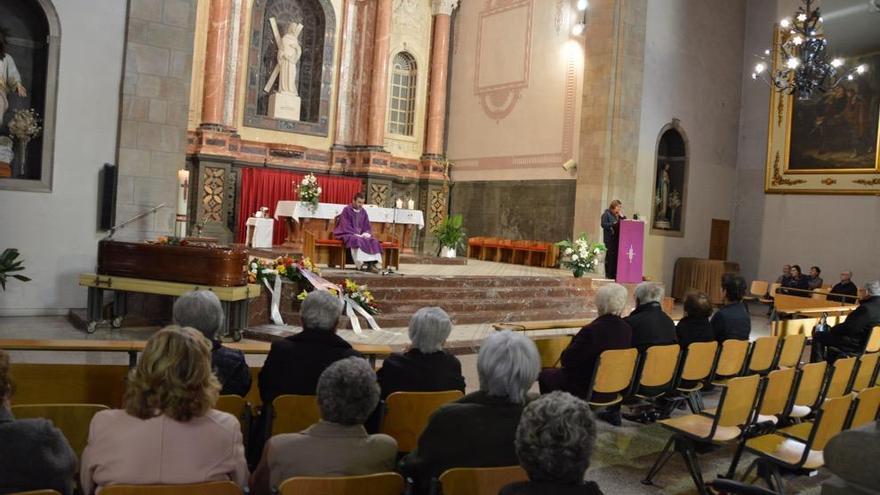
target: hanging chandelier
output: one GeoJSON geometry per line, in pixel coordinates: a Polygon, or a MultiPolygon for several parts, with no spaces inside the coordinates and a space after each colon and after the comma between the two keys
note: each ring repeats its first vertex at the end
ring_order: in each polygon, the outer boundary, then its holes
{"type": "Polygon", "coordinates": [[[752,73],[752,79],[761,80],[779,92],[789,95],[795,95],[801,100],[810,99],[816,92],[825,93],[846,80],[851,80],[867,71],[867,65],[863,64],[846,70],[843,58],[835,58],[829,61],[827,52],[828,42],[823,33],[822,26],[823,20],[818,7],[813,8],[814,0],[803,0],[803,5],[798,8],[794,18],[786,18],[780,21],[781,35],[773,49],[766,50],[752,73]],[[774,61],[780,61],[779,67],[769,68],[774,66],[774,61]]]}

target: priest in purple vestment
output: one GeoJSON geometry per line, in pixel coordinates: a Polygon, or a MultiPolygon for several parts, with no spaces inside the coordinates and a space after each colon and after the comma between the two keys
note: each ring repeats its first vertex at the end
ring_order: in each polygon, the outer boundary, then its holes
{"type": "Polygon", "coordinates": [[[371,225],[367,212],[363,207],[365,200],[365,194],[359,191],[354,197],[351,204],[345,207],[336,220],[336,225],[333,232],[334,238],[342,240],[346,248],[350,249],[352,258],[359,270],[363,268],[373,272],[378,272],[377,265],[381,264],[381,256],[382,250],[380,242],[372,237],[371,225]]]}

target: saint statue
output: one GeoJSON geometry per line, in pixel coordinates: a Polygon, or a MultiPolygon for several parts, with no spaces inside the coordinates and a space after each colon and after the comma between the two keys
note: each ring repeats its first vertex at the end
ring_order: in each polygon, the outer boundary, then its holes
{"type": "Polygon", "coordinates": [[[657,194],[659,198],[658,212],[657,216],[658,220],[668,220],[669,218],[668,212],[669,206],[670,184],[670,177],[669,172],[670,166],[667,162],[662,169],[659,181],[657,194]]]}
{"type": "Polygon", "coordinates": [[[278,50],[279,80],[279,92],[291,94],[298,96],[297,81],[297,64],[302,54],[302,49],[298,38],[304,26],[298,23],[292,23],[288,27],[286,32],[282,38],[278,50]]]}
{"type": "Polygon", "coordinates": [[[21,97],[27,97],[27,92],[21,82],[20,74],[12,57],[6,51],[7,43],[5,31],[0,27],[0,124],[3,120],[3,117],[9,106],[7,93],[14,93],[21,97]]]}

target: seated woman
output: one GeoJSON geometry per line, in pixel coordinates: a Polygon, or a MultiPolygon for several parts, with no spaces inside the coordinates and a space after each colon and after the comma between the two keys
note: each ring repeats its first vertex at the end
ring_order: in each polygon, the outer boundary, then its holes
{"type": "Polygon", "coordinates": [[[248,475],[240,425],[235,416],[213,409],[221,386],[211,370],[211,344],[202,334],[193,328],[169,326],[157,332],[147,343],[136,368],[130,375],[124,399],[125,409],[98,412],[92,420],[86,448],[82,456],[80,476],[83,492],[88,495],[106,484],[184,484],[223,480],[232,480],[244,488],[248,475]]]}
{"type": "Polygon", "coordinates": [[[516,451],[523,469],[528,473],[529,481],[512,483],[502,488],[498,495],[602,495],[596,482],[583,480],[588,468],[596,437],[596,428],[593,415],[587,403],[565,392],[554,392],[543,396],[530,403],[524,410],[516,434],[516,451]]]}
{"type": "Polygon", "coordinates": [[[791,276],[782,283],[782,292],[802,297],[811,297],[810,293],[804,291],[810,291],[809,282],[809,278],[803,275],[799,265],[792,265],[790,275],[791,276]],[[785,290],[787,289],[796,289],[794,290],[785,290]]]}
{"type": "Polygon", "coordinates": [[[14,390],[10,374],[10,362],[8,353],[0,350],[0,493],[4,494],[46,489],[53,489],[65,495],[73,493],[74,480],[77,464],[77,456],[60,430],[54,427],[50,421],[43,419],[26,419],[16,420],[10,410],[10,399],[14,390]]]}
{"type": "Polygon", "coordinates": [[[709,319],[712,313],[713,309],[712,305],[707,295],[701,292],[690,292],[686,297],[683,306],[684,312],[684,316],[678,323],[676,327],[676,331],[678,342],[682,350],[686,350],[691,343],[700,342],[710,342],[715,340],[715,336],[712,329],[709,319]]]}
{"type": "Polygon", "coordinates": [[[492,333],[484,340],[478,354],[477,367],[480,389],[440,408],[434,413],[419,439],[416,450],[404,457],[400,464],[400,472],[414,481],[416,493],[429,493],[432,481],[447,469],[458,467],[491,467],[517,465],[518,461],[514,447],[515,432],[526,400],[526,393],[536,380],[540,367],[540,358],[534,343],[525,335],[508,331],[492,333]]]}
{"type": "Polygon", "coordinates": [[[382,367],[377,373],[382,399],[396,391],[414,391],[421,392],[455,390],[465,391],[465,381],[461,371],[461,364],[457,358],[443,350],[443,346],[452,329],[452,324],[447,313],[438,307],[426,307],[417,311],[410,320],[409,328],[410,348],[404,353],[394,353],[385,360],[382,367]]]}
{"type": "Polygon", "coordinates": [[[299,433],[278,434],[268,440],[262,458],[251,479],[251,493],[270,495],[286,479],[298,476],[346,476],[363,475],[393,471],[397,454],[397,443],[392,437],[382,434],[368,435],[363,425],[379,401],[379,388],[372,368],[366,360],[356,357],[350,357],[337,361],[326,368],[320,376],[317,387],[317,399],[322,420],[299,433]]]}

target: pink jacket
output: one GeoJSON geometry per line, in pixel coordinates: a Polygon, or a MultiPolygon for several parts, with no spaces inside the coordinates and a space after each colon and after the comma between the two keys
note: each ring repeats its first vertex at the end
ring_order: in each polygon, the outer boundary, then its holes
{"type": "Polygon", "coordinates": [[[248,474],[239,422],[233,415],[212,409],[204,416],[185,422],[179,422],[164,416],[143,420],[130,415],[123,410],[101,411],[91,421],[88,443],[81,457],[81,482],[84,493],[91,494],[99,487],[109,484],[183,484],[222,480],[231,480],[243,487],[247,486],[248,474]]]}

